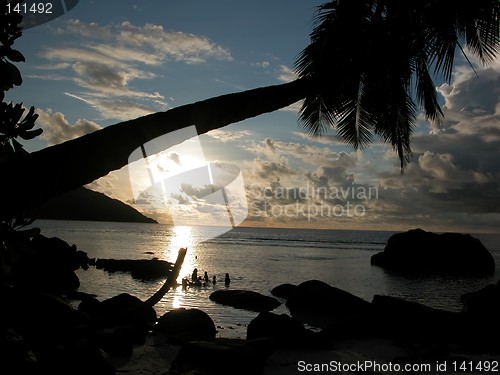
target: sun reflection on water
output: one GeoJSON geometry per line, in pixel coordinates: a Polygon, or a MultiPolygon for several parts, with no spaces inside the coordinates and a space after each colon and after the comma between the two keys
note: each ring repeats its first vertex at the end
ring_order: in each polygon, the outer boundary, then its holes
{"type": "Polygon", "coordinates": [[[196,262],[196,254],[198,241],[192,227],[188,226],[176,226],[172,228],[172,237],[171,237],[168,251],[171,255],[172,261],[175,261],[178,250],[182,247],[187,248],[187,252],[177,280],[178,283],[181,283],[183,277],[188,277],[194,269],[196,262]]]}
{"type": "Polygon", "coordinates": [[[172,307],[176,309],[184,306],[184,300],[183,295],[179,293],[175,293],[173,296],[172,303],[172,307]]]}

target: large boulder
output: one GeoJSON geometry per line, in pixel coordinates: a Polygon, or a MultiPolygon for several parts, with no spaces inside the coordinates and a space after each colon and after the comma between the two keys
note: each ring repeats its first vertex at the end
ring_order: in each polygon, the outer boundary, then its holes
{"type": "Polygon", "coordinates": [[[52,294],[40,292],[34,292],[30,294],[25,294],[18,291],[3,295],[2,302],[2,315],[9,324],[20,334],[27,339],[33,342],[57,342],[71,339],[76,333],[79,327],[88,323],[87,317],[74,309],[72,305],[58,296],[52,294]]]}
{"type": "Polygon", "coordinates": [[[275,298],[258,293],[258,292],[246,290],[218,290],[211,293],[209,298],[213,301],[224,305],[228,305],[237,308],[257,312],[270,311],[282,304],[275,298]]]}
{"type": "Polygon", "coordinates": [[[122,293],[101,302],[94,298],[86,298],[78,305],[78,310],[86,314],[93,319],[100,322],[100,325],[112,327],[123,325],[140,328],[146,328],[155,323],[157,318],[156,313],[153,307],[147,306],[138,298],[127,293],[122,293]]]}
{"type": "Polygon", "coordinates": [[[280,298],[287,299],[296,292],[297,288],[297,285],[292,284],[288,283],[278,285],[271,290],[271,294],[276,297],[280,298]]]}
{"type": "Polygon", "coordinates": [[[290,311],[291,315],[300,321],[318,327],[322,328],[344,318],[369,311],[372,305],[363,299],[319,280],[309,280],[298,285],[296,291],[287,300],[286,305],[290,311]]]}
{"type": "Polygon", "coordinates": [[[183,343],[198,340],[214,340],[216,335],[216,329],[215,324],[208,314],[198,309],[188,309],[180,308],[169,311],[159,318],[154,330],[157,332],[165,334],[169,336],[170,341],[183,343]]]}
{"type": "Polygon", "coordinates": [[[303,324],[297,321],[288,315],[284,314],[280,314],[280,315],[268,312],[261,313],[249,323],[247,330],[247,340],[254,340],[258,339],[271,338],[275,340],[278,346],[289,348],[309,348],[314,342],[315,337],[313,332],[306,329],[303,324]]]}
{"type": "Polygon", "coordinates": [[[75,245],[70,246],[68,243],[56,237],[49,238],[42,235],[38,231],[32,230],[28,230],[26,234],[22,232],[9,235],[7,239],[8,244],[11,251],[15,251],[16,259],[13,263],[12,268],[9,272],[10,282],[13,284],[25,287],[31,290],[48,291],[55,292],[61,294],[76,290],[80,285],[79,279],[74,271],[80,268],[88,269],[89,259],[85,252],[78,251],[75,245]]]}
{"type": "Polygon", "coordinates": [[[490,284],[479,290],[467,293],[461,296],[461,300],[463,307],[463,312],[479,318],[497,318],[500,313],[500,285],[498,284],[490,284]]]}
{"type": "Polygon", "coordinates": [[[419,229],[415,229],[402,233],[397,233],[390,237],[383,252],[378,253],[372,256],[370,264],[405,273],[458,275],[471,276],[482,276],[494,273],[495,269],[495,261],[490,253],[479,240],[467,234],[451,233],[436,234],[419,229]]]}
{"type": "Polygon", "coordinates": [[[472,329],[467,318],[464,314],[430,307],[419,303],[390,296],[375,295],[372,302],[374,319],[372,329],[377,333],[379,337],[383,337],[405,341],[414,342],[445,343],[449,343],[464,342],[472,334],[472,329]]]}

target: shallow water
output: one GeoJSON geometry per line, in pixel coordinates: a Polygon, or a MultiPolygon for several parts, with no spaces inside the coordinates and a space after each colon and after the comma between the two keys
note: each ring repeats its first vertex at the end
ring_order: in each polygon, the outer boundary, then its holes
{"type": "MultiPolygon", "coordinates": [[[[85,251],[90,257],[124,259],[146,259],[154,257],[174,262],[180,246],[188,246],[188,251],[180,276],[189,276],[194,268],[198,268],[200,276],[206,271],[211,279],[214,274],[220,282],[213,287],[182,290],[181,286],[169,292],[155,307],[159,315],[175,307],[195,307],[206,311],[219,327],[219,337],[244,337],[246,325],[258,314],[216,304],[208,299],[213,289],[224,288],[223,281],[226,272],[231,275],[230,288],[254,290],[269,295],[272,288],[283,283],[297,284],[310,279],[318,279],[370,301],[374,294],[391,295],[454,311],[461,310],[459,298],[464,293],[476,290],[496,280],[495,276],[482,278],[430,277],[404,277],[370,265],[370,257],[378,251],[382,251],[388,238],[394,232],[355,231],[330,231],[297,229],[237,228],[212,240],[199,242],[200,238],[210,237],[210,228],[190,227],[171,228],[163,225],[127,223],[62,221],[40,221],[35,222],[46,236],[57,236],[85,251]]],[[[109,273],[93,268],[77,271],[81,284],[80,291],[97,294],[101,300],[126,291],[144,300],[160,287],[164,281],[142,282],[134,279],[127,273],[109,273]]],[[[500,236],[491,234],[476,235],[491,252],[497,263],[497,275],[500,262],[500,236]]],[[[282,305],[274,312],[286,314],[287,308],[282,305]]]]}

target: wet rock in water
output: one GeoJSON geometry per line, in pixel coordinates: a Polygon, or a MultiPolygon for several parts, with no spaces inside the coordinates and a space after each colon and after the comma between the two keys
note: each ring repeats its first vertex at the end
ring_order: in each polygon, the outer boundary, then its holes
{"type": "Polygon", "coordinates": [[[295,320],[291,317],[285,314],[280,314],[280,315],[268,312],[261,313],[249,323],[247,330],[247,340],[252,340],[264,338],[273,338],[279,347],[296,348],[308,348],[313,344],[315,336],[313,332],[306,329],[303,324],[295,320]]]}
{"type": "Polygon", "coordinates": [[[257,292],[246,290],[218,290],[211,293],[209,299],[217,303],[251,311],[259,312],[270,311],[282,304],[275,298],[261,294],[257,292]]]}
{"type": "Polygon", "coordinates": [[[159,318],[154,330],[154,331],[168,335],[171,342],[184,343],[196,340],[215,340],[216,332],[215,324],[208,314],[198,309],[188,309],[180,308],[169,311],[159,318]]]}
{"type": "Polygon", "coordinates": [[[390,237],[384,250],[372,256],[370,264],[403,273],[456,275],[471,276],[484,276],[494,273],[495,267],[495,262],[491,254],[478,239],[467,234],[453,233],[436,234],[419,229],[415,229],[402,233],[397,233],[390,237]]]}
{"type": "Polygon", "coordinates": [[[280,298],[287,299],[292,295],[294,294],[297,289],[297,285],[294,285],[289,283],[285,283],[277,286],[271,290],[271,294],[276,297],[280,298]]]}
{"type": "Polygon", "coordinates": [[[217,340],[215,341],[193,341],[181,347],[177,355],[170,368],[171,373],[177,374],[206,374],[229,375],[239,374],[242,375],[258,375],[263,373],[265,363],[269,356],[269,352],[263,352],[254,347],[243,342],[239,342],[234,340],[217,340]]]}
{"type": "Polygon", "coordinates": [[[160,278],[165,278],[169,276],[173,267],[172,263],[164,260],[160,260],[156,258],[151,259],[97,259],[95,263],[97,269],[102,269],[111,273],[114,272],[130,272],[132,277],[141,280],[152,280],[160,278]]]}
{"type": "Polygon", "coordinates": [[[318,280],[309,280],[298,285],[295,293],[290,296],[286,303],[291,315],[300,321],[322,328],[331,324],[339,319],[370,311],[371,304],[359,297],[323,282],[318,280]]]}

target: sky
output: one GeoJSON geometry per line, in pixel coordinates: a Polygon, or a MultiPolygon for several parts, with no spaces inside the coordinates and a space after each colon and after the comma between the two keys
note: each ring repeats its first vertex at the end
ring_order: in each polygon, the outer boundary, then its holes
{"type": "MultiPolygon", "coordinates": [[[[275,227],[378,230],[405,230],[417,227],[432,231],[498,232],[500,227],[500,107],[500,58],[488,67],[481,66],[470,56],[474,69],[458,55],[451,82],[435,81],[445,116],[442,126],[427,123],[420,115],[412,140],[413,158],[401,175],[398,159],[391,147],[376,140],[365,151],[354,150],[338,141],[333,130],[322,137],[312,139],[302,132],[298,119],[299,103],[279,111],[249,119],[191,139],[191,145],[172,147],[163,157],[163,165],[180,165],[180,158],[192,168],[198,167],[197,162],[184,156],[195,154],[208,161],[226,163],[239,187],[244,190],[244,198],[228,188],[229,200],[236,204],[233,214],[240,213],[241,225],[275,227]]],[[[47,23],[26,30],[13,46],[24,54],[27,62],[18,64],[24,79],[23,84],[7,93],[6,99],[36,107],[39,117],[37,124],[45,131],[39,139],[25,142],[26,149],[33,151],[68,140],[116,123],[223,94],[287,82],[294,79],[293,64],[299,52],[307,46],[318,1],[275,0],[269,1],[134,0],[80,1],[70,12],[47,23]]],[[[145,199],[134,190],[130,169],[125,168],[91,183],[88,187],[123,201],[164,222],[171,221],[174,210],[140,203],[145,199]]],[[[179,199],[176,208],[189,216],[191,224],[205,224],[204,215],[211,204],[198,190],[189,201],[179,199]]],[[[189,195],[185,185],[181,193],[189,195]]]]}

